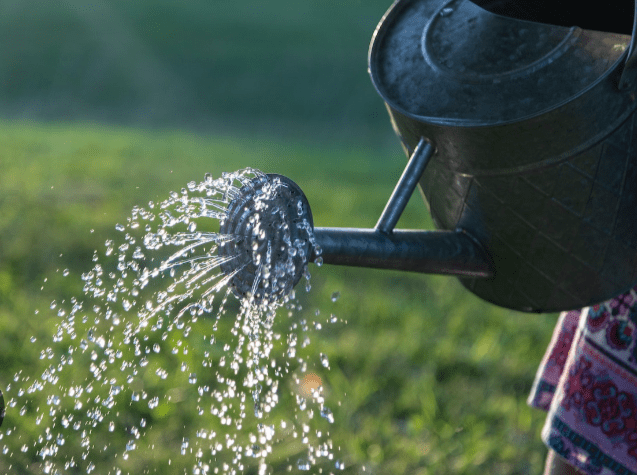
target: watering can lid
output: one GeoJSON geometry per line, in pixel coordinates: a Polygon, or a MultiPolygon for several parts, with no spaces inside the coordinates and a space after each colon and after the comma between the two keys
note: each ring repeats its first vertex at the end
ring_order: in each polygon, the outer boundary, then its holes
{"type": "Polygon", "coordinates": [[[595,84],[614,69],[631,40],[631,36],[543,24],[503,17],[486,11],[467,0],[397,0],[388,11],[374,33],[369,52],[369,70],[375,87],[388,105],[405,115],[443,125],[495,125],[534,116],[563,104],[595,84]]]}

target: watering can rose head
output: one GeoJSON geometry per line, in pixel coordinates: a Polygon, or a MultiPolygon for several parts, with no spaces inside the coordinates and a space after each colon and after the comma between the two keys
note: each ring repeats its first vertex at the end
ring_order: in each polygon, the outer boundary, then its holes
{"type": "Polygon", "coordinates": [[[236,296],[257,303],[270,303],[286,297],[307,271],[307,263],[317,250],[313,235],[313,222],[310,207],[301,189],[289,178],[274,174],[261,174],[243,186],[228,207],[226,217],[221,224],[220,233],[224,239],[219,248],[219,255],[224,259],[220,267],[229,279],[229,284],[236,296]]]}

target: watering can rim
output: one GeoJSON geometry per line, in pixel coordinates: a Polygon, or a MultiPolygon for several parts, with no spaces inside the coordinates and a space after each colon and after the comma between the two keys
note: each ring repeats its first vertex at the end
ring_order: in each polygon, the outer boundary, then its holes
{"type": "MultiPolygon", "coordinates": [[[[387,106],[408,118],[442,126],[482,128],[507,125],[522,122],[536,118],[561,108],[579,99],[589,93],[603,82],[607,81],[610,76],[620,73],[616,87],[617,92],[630,94],[633,100],[631,110],[637,108],[637,101],[635,101],[635,84],[637,80],[637,0],[635,2],[633,27],[631,40],[625,50],[605,71],[589,84],[570,97],[537,111],[519,117],[491,122],[477,121],[473,119],[455,118],[450,118],[422,115],[408,111],[391,99],[381,85],[378,70],[378,62],[376,58],[379,54],[379,46],[388,30],[388,22],[399,14],[404,7],[417,0],[395,0],[380,20],[372,36],[368,51],[368,71],[372,84],[387,106]]],[[[489,12],[478,5],[472,3],[473,7],[481,10],[484,14],[506,19],[521,24],[543,25],[557,27],[553,25],[510,18],[489,12]]],[[[594,30],[585,30],[577,26],[560,28],[568,29],[571,33],[576,32],[588,31],[597,32],[594,30]]],[[[456,0],[447,0],[438,9],[439,13],[445,6],[456,0]]]]}

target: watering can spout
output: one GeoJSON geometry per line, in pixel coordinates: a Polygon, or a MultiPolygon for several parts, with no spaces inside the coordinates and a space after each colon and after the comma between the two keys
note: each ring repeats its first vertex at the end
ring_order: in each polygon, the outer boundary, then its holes
{"type": "Polygon", "coordinates": [[[411,271],[424,273],[454,275],[465,277],[492,277],[493,271],[489,257],[477,240],[461,229],[454,231],[431,231],[393,230],[397,223],[418,182],[435,151],[433,144],[422,138],[411,155],[410,159],[374,229],[328,228],[314,228],[314,237],[324,263],[328,264],[411,271]]]}
{"type": "Polygon", "coordinates": [[[317,244],[322,253],[319,257],[327,264],[409,271],[434,274],[454,275],[464,277],[492,277],[493,272],[490,260],[480,244],[467,233],[461,230],[453,231],[424,231],[398,230],[385,234],[376,229],[314,228],[314,236],[317,244]]]}
{"type": "Polygon", "coordinates": [[[490,258],[480,243],[464,230],[449,231],[393,230],[436,148],[423,138],[415,148],[407,165],[375,227],[367,229],[314,227],[310,206],[300,187],[287,177],[274,174],[261,175],[243,186],[229,206],[220,230],[222,236],[233,237],[220,245],[221,270],[228,276],[230,286],[236,295],[266,302],[278,299],[285,295],[299,282],[308,262],[440,274],[471,278],[493,277],[494,273],[490,258]]]}

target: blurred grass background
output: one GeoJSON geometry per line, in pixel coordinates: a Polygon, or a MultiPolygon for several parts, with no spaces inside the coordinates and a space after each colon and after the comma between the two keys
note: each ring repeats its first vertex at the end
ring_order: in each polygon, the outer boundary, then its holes
{"type": "MultiPolygon", "coordinates": [[[[315,223],[322,226],[373,226],[406,162],[366,71],[366,51],[375,26],[389,5],[389,1],[236,1],[143,2],[70,0],[62,2],[0,2],[0,241],[0,387],[6,387],[19,369],[38,372],[40,352],[48,344],[57,318],[42,311],[52,299],[80,294],[79,274],[91,268],[92,253],[115,235],[114,224],[125,220],[133,206],[161,199],[191,181],[249,166],[289,176],[302,187],[312,207],[315,223]],[[64,268],[72,270],[69,279],[59,277],[64,268]]],[[[525,406],[525,399],[556,319],[553,315],[527,315],[496,308],[469,294],[452,278],[325,266],[312,269],[312,291],[302,297],[307,314],[333,312],[348,323],[312,332],[308,355],[328,354],[331,370],[316,367],[328,388],[335,421],[330,433],[350,474],[540,474],[545,450],[538,439],[544,415],[525,406]],[[335,304],[329,300],[334,290],[342,294],[335,304]]],[[[184,473],[177,462],[166,464],[178,449],[182,428],[191,423],[197,402],[188,400],[155,416],[147,440],[156,440],[161,450],[138,449],[125,466],[129,473],[184,473]]],[[[0,454],[1,473],[39,473],[35,461],[19,458],[20,449],[38,430],[9,410],[0,445],[15,455],[0,454]]],[[[420,196],[413,197],[398,227],[428,229],[432,226],[420,196]]],[[[285,471],[286,460],[274,459],[273,471],[285,471]]],[[[170,376],[166,387],[175,389],[182,383],[170,376]]]]}

